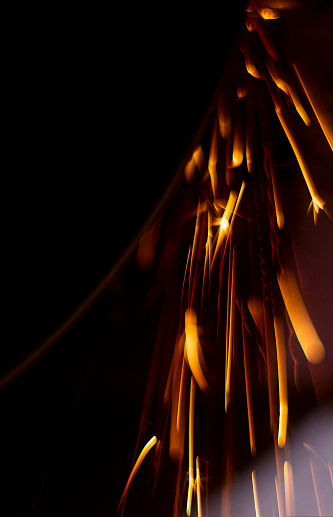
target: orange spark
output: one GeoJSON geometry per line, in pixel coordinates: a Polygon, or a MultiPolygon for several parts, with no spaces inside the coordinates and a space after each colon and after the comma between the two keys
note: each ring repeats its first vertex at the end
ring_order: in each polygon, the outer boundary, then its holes
{"type": "Polygon", "coordinates": [[[241,301],[242,330],[243,338],[243,352],[244,362],[245,384],[246,388],[247,408],[248,416],[249,432],[251,453],[254,457],[256,454],[256,449],[255,430],[254,426],[253,405],[252,394],[251,375],[251,371],[249,354],[247,336],[247,331],[245,326],[244,315],[243,301],[241,301]]]}
{"type": "Polygon", "coordinates": [[[197,325],[197,317],[194,309],[188,308],[185,313],[185,349],[189,365],[194,378],[202,391],[207,392],[209,389],[209,387],[204,374],[201,367],[199,356],[200,354],[202,357],[202,352],[199,339],[197,325]]]}
{"type": "Polygon", "coordinates": [[[321,362],[325,356],[325,349],[313,325],[310,317],[306,308],[295,278],[293,274],[290,270],[286,269],[278,275],[278,281],[284,302],[296,335],[306,357],[310,363],[317,364],[321,362]]]}
{"type": "Polygon", "coordinates": [[[219,137],[218,130],[217,117],[214,122],[211,139],[210,153],[208,163],[208,169],[210,176],[212,188],[213,196],[215,200],[217,193],[217,174],[216,167],[218,151],[218,145],[219,137]]]}
{"type": "Polygon", "coordinates": [[[259,13],[262,17],[263,19],[268,20],[276,19],[280,17],[280,14],[278,10],[277,9],[269,8],[264,8],[260,9],[257,9],[259,13]]]}
{"type": "Polygon", "coordinates": [[[186,510],[187,516],[190,516],[191,512],[192,499],[193,491],[195,484],[194,480],[193,457],[193,444],[194,422],[194,414],[195,392],[195,383],[193,375],[191,378],[190,394],[189,413],[189,479],[187,501],[187,508],[186,510]]]}
{"type": "Polygon", "coordinates": [[[196,460],[196,481],[197,501],[197,509],[198,517],[202,517],[202,512],[201,493],[201,479],[199,462],[199,458],[197,455],[196,460]]]}
{"type": "Polygon", "coordinates": [[[330,111],[325,105],[323,99],[312,90],[309,83],[307,83],[301,75],[298,67],[293,62],[293,66],[300,82],[316,116],[319,123],[326,138],[328,143],[333,151],[333,121],[330,115],[330,111]]]}
{"type": "Polygon", "coordinates": [[[230,302],[229,317],[229,321],[227,327],[228,332],[226,345],[227,349],[226,377],[225,384],[225,412],[227,412],[227,408],[230,400],[230,388],[231,366],[232,355],[233,347],[234,325],[235,303],[235,268],[236,256],[234,247],[230,244],[230,249],[231,251],[229,260],[232,261],[231,272],[230,302]]]}
{"type": "Polygon", "coordinates": [[[279,391],[279,406],[280,404],[279,417],[278,444],[280,448],[284,447],[286,440],[288,413],[287,384],[286,360],[285,349],[285,344],[283,324],[282,319],[274,315],[274,323],[277,357],[278,369],[279,391]]]}
{"type": "Polygon", "coordinates": [[[298,144],[295,139],[290,130],[285,119],[284,118],[281,110],[276,107],[276,112],[282,126],[292,148],[301,170],[313,202],[315,210],[318,214],[320,208],[323,209],[325,202],[320,198],[318,194],[312,178],[298,144]]]}
{"type": "Polygon", "coordinates": [[[118,507],[118,511],[127,494],[131,484],[134,478],[144,459],[148,453],[157,442],[157,440],[156,436],[153,436],[147,443],[143,448],[131,472],[120,500],[118,507]]]}

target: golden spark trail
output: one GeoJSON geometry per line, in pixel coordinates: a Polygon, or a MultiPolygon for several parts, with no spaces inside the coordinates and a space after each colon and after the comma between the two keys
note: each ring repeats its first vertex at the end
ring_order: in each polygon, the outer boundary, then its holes
{"type": "Polygon", "coordinates": [[[144,459],[148,453],[157,442],[157,437],[153,436],[147,443],[143,448],[131,472],[120,500],[117,511],[119,511],[119,509],[126,496],[131,484],[132,484],[134,478],[144,459]]]}
{"type": "Polygon", "coordinates": [[[197,501],[197,509],[198,517],[202,517],[202,511],[201,492],[201,478],[200,471],[199,458],[197,455],[196,460],[196,481],[197,501]]]}
{"type": "Polygon", "coordinates": [[[188,361],[191,371],[198,385],[203,392],[207,392],[209,389],[209,387],[204,374],[201,367],[200,363],[199,354],[201,352],[201,348],[198,334],[197,323],[197,317],[195,311],[192,309],[187,309],[185,313],[185,348],[188,361]]]}
{"type": "Polygon", "coordinates": [[[235,303],[235,274],[236,254],[234,246],[230,245],[231,250],[232,248],[230,259],[232,261],[231,274],[230,304],[230,313],[228,328],[228,339],[226,345],[228,349],[227,356],[226,378],[225,385],[225,412],[227,412],[227,408],[230,400],[230,387],[231,367],[233,347],[234,331],[234,325],[235,303]]]}
{"type": "Polygon", "coordinates": [[[216,117],[214,122],[211,139],[211,143],[208,164],[208,170],[210,175],[213,197],[215,200],[217,196],[217,190],[218,186],[217,179],[216,162],[217,164],[218,146],[219,137],[218,128],[218,122],[216,117]]]}
{"type": "Polygon", "coordinates": [[[325,136],[329,145],[333,152],[333,120],[329,120],[331,119],[330,113],[326,106],[323,105],[322,99],[311,90],[310,85],[306,84],[300,73],[298,66],[293,62],[293,66],[300,82],[307,97],[315,114],[325,136]]]}
{"type": "Polygon", "coordinates": [[[288,413],[287,383],[286,361],[284,331],[282,319],[274,315],[274,325],[277,356],[278,370],[279,392],[279,418],[278,441],[279,447],[284,447],[286,440],[288,413]]]}
{"type": "Polygon", "coordinates": [[[187,516],[190,516],[191,512],[192,499],[193,491],[195,484],[194,479],[193,456],[193,446],[194,424],[194,414],[195,392],[195,382],[193,374],[191,378],[190,392],[189,415],[189,480],[188,485],[187,506],[186,510],[187,516]]]}
{"type": "Polygon", "coordinates": [[[278,281],[284,302],[292,324],[299,342],[303,350],[306,357],[310,363],[319,364],[325,358],[325,349],[313,325],[296,282],[294,275],[290,270],[286,269],[278,275],[278,281]]]}
{"type": "Polygon", "coordinates": [[[255,507],[256,517],[261,517],[258,494],[257,489],[256,479],[255,470],[253,470],[252,473],[252,483],[253,489],[254,501],[255,507]]]}
{"type": "Polygon", "coordinates": [[[242,331],[243,337],[243,347],[244,367],[245,379],[246,393],[247,405],[248,419],[249,429],[250,445],[251,453],[254,457],[256,454],[256,449],[255,430],[254,426],[253,403],[252,394],[251,375],[251,371],[249,353],[248,343],[247,338],[247,331],[245,326],[243,301],[241,300],[242,331]]]}
{"type": "Polygon", "coordinates": [[[284,461],[284,476],[285,494],[286,512],[286,516],[290,517],[294,517],[295,513],[295,499],[294,494],[293,473],[291,464],[288,461],[284,461]]]}
{"type": "Polygon", "coordinates": [[[276,108],[276,112],[280,122],[287,137],[292,148],[301,170],[310,194],[314,205],[315,210],[318,214],[319,208],[323,209],[325,202],[320,198],[318,194],[312,178],[299,147],[288,126],[280,109],[276,108]]]}

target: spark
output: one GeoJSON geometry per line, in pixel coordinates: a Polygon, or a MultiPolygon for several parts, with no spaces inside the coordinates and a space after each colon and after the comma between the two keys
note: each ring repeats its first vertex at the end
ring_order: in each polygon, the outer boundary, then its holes
{"type": "Polygon", "coordinates": [[[317,364],[321,363],[325,356],[325,349],[313,325],[303,300],[293,273],[290,270],[286,269],[278,275],[278,281],[283,299],[296,335],[306,357],[310,363],[317,364]]]}
{"type": "Polygon", "coordinates": [[[200,354],[202,357],[202,352],[199,339],[197,325],[197,318],[196,314],[194,310],[189,308],[185,313],[185,348],[188,361],[192,374],[200,388],[203,392],[207,392],[209,390],[209,386],[206,379],[201,367],[199,356],[200,354]]]}
{"type": "Polygon", "coordinates": [[[295,500],[294,493],[293,474],[292,467],[289,461],[284,461],[284,477],[285,491],[286,513],[287,517],[293,517],[295,514],[295,500]]]}
{"type": "Polygon", "coordinates": [[[253,470],[252,473],[252,482],[254,501],[255,507],[256,517],[261,517],[258,494],[257,487],[256,477],[255,470],[253,470]]]}
{"type": "Polygon", "coordinates": [[[125,498],[136,474],[140,467],[143,461],[148,453],[157,442],[157,437],[153,436],[147,443],[143,448],[131,472],[120,500],[117,511],[119,511],[119,509],[125,498]]]}
{"type": "Polygon", "coordinates": [[[201,492],[201,478],[200,471],[199,458],[197,455],[196,460],[196,481],[197,501],[197,509],[198,517],[202,517],[202,511],[201,492]]]}
{"type": "Polygon", "coordinates": [[[279,419],[278,442],[279,447],[284,447],[286,440],[288,413],[287,384],[286,360],[285,351],[285,345],[283,324],[281,318],[274,316],[274,324],[276,344],[277,356],[278,369],[279,391],[280,406],[279,419]]]}
{"type": "Polygon", "coordinates": [[[243,301],[241,301],[242,328],[243,340],[244,371],[245,375],[246,394],[247,402],[248,419],[249,429],[250,445],[251,453],[254,457],[256,454],[256,449],[255,430],[254,425],[253,404],[252,395],[251,376],[251,372],[249,354],[247,338],[247,331],[245,327],[244,314],[243,301]]]}
{"type": "Polygon", "coordinates": [[[310,173],[298,144],[295,138],[292,134],[284,117],[281,110],[277,109],[276,110],[277,115],[287,137],[292,148],[299,165],[307,186],[312,199],[313,204],[316,211],[318,213],[320,208],[322,210],[325,203],[319,196],[310,173]]]}
{"type": "Polygon", "coordinates": [[[191,512],[192,499],[193,491],[195,484],[194,479],[193,456],[193,445],[194,423],[194,415],[195,393],[195,383],[193,375],[191,378],[190,394],[189,413],[189,437],[188,441],[189,445],[189,467],[188,471],[189,475],[188,488],[187,502],[187,506],[186,510],[187,516],[190,516],[191,512]]]}
{"type": "Polygon", "coordinates": [[[329,109],[325,106],[321,97],[317,95],[311,90],[310,85],[306,83],[300,72],[299,67],[293,62],[293,66],[300,82],[315,114],[329,145],[333,152],[333,121],[330,116],[329,109]]]}

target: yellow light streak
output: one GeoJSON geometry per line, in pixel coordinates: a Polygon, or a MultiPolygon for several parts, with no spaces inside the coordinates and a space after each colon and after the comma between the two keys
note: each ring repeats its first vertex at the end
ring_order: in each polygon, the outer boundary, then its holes
{"type": "Polygon", "coordinates": [[[235,303],[235,269],[236,255],[234,247],[230,244],[231,254],[232,254],[228,260],[232,260],[231,278],[230,299],[230,306],[228,330],[228,335],[227,340],[228,346],[226,375],[225,388],[225,412],[227,412],[227,408],[230,400],[230,390],[231,368],[232,355],[233,347],[234,325],[235,303]]]}
{"type": "Polygon", "coordinates": [[[153,436],[147,443],[143,448],[131,472],[120,500],[118,507],[118,511],[127,494],[131,484],[144,459],[148,453],[157,442],[157,437],[153,436]]]}
{"type": "Polygon", "coordinates": [[[291,463],[285,460],[284,465],[284,476],[285,494],[286,512],[286,516],[290,517],[294,517],[295,513],[295,501],[294,492],[293,473],[291,463]]]}
{"type": "Polygon", "coordinates": [[[310,84],[306,83],[306,82],[300,73],[299,68],[294,62],[293,66],[300,82],[316,116],[319,123],[326,138],[328,143],[333,151],[333,120],[331,120],[330,111],[325,105],[321,96],[315,94],[315,92],[311,89],[310,84]]]}
{"type": "Polygon", "coordinates": [[[325,203],[319,196],[310,173],[300,149],[287,124],[285,120],[281,110],[277,109],[276,110],[277,115],[292,148],[301,170],[313,202],[315,206],[316,212],[320,207],[322,210],[325,203]]]}
{"type": "Polygon", "coordinates": [[[282,320],[278,316],[274,316],[274,325],[277,356],[278,370],[279,392],[279,419],[278,442],[280,448],[284,447],[286,440],[288,413],[287,383],[286,359],[285,348],[284,329],[282,320]]]}
{"type": "Polygon", "coordinates": [[[199,458],[197,455],[196,460],[196,481],[197,501],[197,511],[198,517],[202,517],[202,510],[201,491],[201,478],[200,471],[199,458]]]}
{"type": "Polygon", "coordinates": [[[240,115],[236,113],[234,120],[234,130],[233,141],[232,162],[228,167],[233,168],[237,167],[241,165],[243,161],[244,145],[244,140],[243,129],[241,125],[240,115]]]}
{"type": "Polygon", "coordinates": [[[194,414],[195,392],[195,383],[193,375],[191,378],[190,392],[189,413],[189,481],[188,485],[187,506],[186,510],[187,516],[190,516],[191,512],[192,499],[193,491],[195,484],[194,480],[193,457],[193,445],[194,423],[194,414]]]}
{"type": "Polygon", "coordinates": [[[218,126],[217,117],[214,122],[212,131],[210,151],[208,163],[208,169],[210,176],[213,194],[214,200],[217,196],[217,188],[218,188],[216,167],[218,152],[218,143],[219,139],[218,126]]]}
{"type": "Polygon", "coordinates": [[[243,351],[244,363],[245,383],[246,389],[247,409],[248,415],[249,433],[251,454],[254,456],[256,455],[256,447],[255,432],[253,410],[252,388],[251,379],[251,371],[249,354],[247,338],[247,331],[245,326],[244,315],[243,301],[241,301],[242,330],[243,338],[243,351]]]}
{"type": "Polygon", "coordinates": [[[199,354],[202,355],[197,326],[197,317],[194,309],[188,308],[185,313],[185,348],[188,361],[191,371],[198,385],[203,392],[207,392],[209,390],[209,386],[206,379],[201,367],[199,356],[199,354]]]}
{"type": "Polygon", "coordinates": [[[261,517],[258,494],[257,487],[255,470],[253,470],[252,473],[252,483],[253,489],[254,501],[255,507],[256,517],[261,517]]]}
{"type": "Polygon", "coordinates": [[[325,349],[313,325],[310,317],[306,308],[293,273],[290,270],[286,269],[278,275],[278,281],[284,302],[296,335],[306,357],[309,362],[315,364],[322,362],[325,356],[325,349]]]}
{"type": "Polygon", "coordinates": [[[184,349],[185,337],[183,333],[178,342],[175,349],[172,365],[172,372],[173,376],[172,385],[171,415],[170,428],[170,439],[169,452],[170,458],[179,463],[182,461],[184,453],[185,423],[185,394],[183,389],[184,375],[184,349]]]}

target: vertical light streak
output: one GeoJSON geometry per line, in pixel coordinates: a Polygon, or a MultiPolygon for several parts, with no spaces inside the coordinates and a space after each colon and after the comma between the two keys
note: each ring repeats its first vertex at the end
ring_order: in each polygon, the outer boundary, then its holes
{"type": "Polygon", "coordinates": [[[279,517],[284,517],[283,506],[282,498],[281,493],[279,489],[279,483],[276,475],[275,477],[275,484],[277,500],[278,508],[278,513],[279,517]]]}
{"type": "Polygon", "coordinates": [[[282,204],[279,187],[277,170],[276,169],[276,162],[273,156],[272,146],[268,144],[267,150],[270,167],[272,182],[273,195],[277,222],[279,229],[283,229],[284,225],[284,214],[282,204]]]}
{"type": "Polygon", "coordinates": [[[255,507],[256,517],[261,517],[258,494],[257,487],[255,470],[253,470],[252,473],[252,483],[253,489],[254,501],[255,507]]]}
{"type": "Polygon", "coordinates": [[[243,352],[244,362],[245,384],[246,389],[247,409],[248,415],[249,433],[251,454],[254,456],[256,455],[256,448],[255,429],[254,425],[253,404],[252,394],[251,373],[250,361],[246,327],[245,326],[243,301],[241,301],[242,330],[243,340],[243,352]]]}
{"type": "Polygon", "coordinates": [[[233,142],[232,161],[230,165],[231,168],[240,166],[243,162],[244,142],[244,137],[243,132],[242,121],[240,115],[240,113],[236,111],[234,118],[234,129],[233,142]]]}
{"type": "Polygon", "coordinates": [[[200,471],[199,458],[197,455],[196,460],[196,481],[197,501],[197,509],[198,517],[202,517],[202,510],[201,491],[201,478],[200,471]]]}
{"type": "Polygon", "coordinates": [[[235,276],[236,254],[234,247],[230,242],[231,255],[229,260],[232,260],[231,273],[230,305],[228,331],[228,340],[226,344],[228,349],[227,356],[226,381],[225,382],[225,412],[227,412],[227,408],[230,400],[230,389],[231,367],[233,347],[234,331],[234,325],[235,303],[235,276]]]}
{"type": "Polygon", "coordinates": [[[284,447],[286,440],[288,413],[287,384],[286,358],[285,349],[285,344],[283,322],[278,316],[274,316],[274,326],[277,355],[278,371],[279,393],[279,419],[278,440],[278,444],[280,448],[284,447]]]}
{"type": "Polygon", "coordinates": [[[191,512],[192,498],[194,486],[194,479],[193,456],[193,446],[194,424],[194,415],[195,393],[195,381],[193,375],[191,377],[190,393],[189,412],[189,481],[188,485],[187,506],[186,510],[187,516],[190,516],[191,512]]]}
{"type": "Polygon", "coordinates": [[[307,82],[302,77],[299,70],[298,66],[294,63],[292,63],[299,80],[315,114],[328,143],[333,151],[333,121],[329,119],[331,118],[329,110],[323,103],[322,99],[312,91],[309,84],[304,84],[307,82]]]}
{"type": "Polygon", "coordinates": [[[284,463],[284,476],[285,494],[286,512],[286,516],[291,517],[295,517],[295,499],[294,494],[293,473],[291,464],[286,460],[284,463]]]}
{"type": "Polygon", "coordinates": [[[318,511],[318,513],[319,517],[322,517],[322,515],[319,498],[318,493],[317,486],[314,474],[313,466],[311,460],[310,461],[310,466],[313,483],[316,500],[318,511]]]}
{"type": "Polygon", "coordinates": [[[188,308],[185,313],[185,348],[188,361],[191,371],[198,385],[202,391],[207,392],[209,389],[209,387],[201,367],[199,358],[199,354],[201,351],[197,327],[197,317],[195,311],[192,309],[188,308]]]}
{"type": "Polygon", "coordinates": [[[125,487],[119,503],[117,511],[119,511],[119,509],[126,496],[132,482],[144,459],[148,453],[157,442],[157,437],[153,436],[147,443],[143,448],[131,472],[125,487]]]}
{"type": "Polygon", "coordinates": [[[303,350],[306,357],[310,363],[318,364],[325,358],[325,349],[313,325],[306,308],[293,273],[290,270],[286,269],[278,275],[278,281],[284,302],[292,324],[299,342],[303,350]]]}
{"type": "Polygon", "coordinates": [[[210,176],[213,196],[215,200],[217,196],[217,190],[218,186],[216,166],[218,153],[218,143],[219,139],[218,126],[218,122],[216,117],[213,124],[211,140],[210,151],[208,163],[208,169],[210,176]]]}
{"type": "Polygon", "coordinates": [[[310,194],[316,211],[317,213],[320,207],[322,210],[325,203],[319,196],[310,173],[300,149],[299,146],[291,132],[283,115],[281,109],[276,109],[276,112],[283,129],[287,137],[292,148],[302,173],[310,194]]]}

